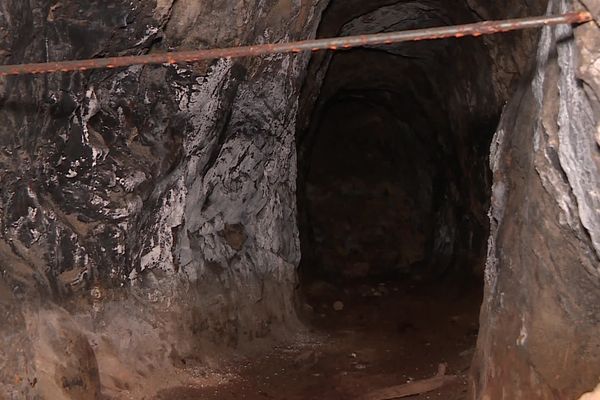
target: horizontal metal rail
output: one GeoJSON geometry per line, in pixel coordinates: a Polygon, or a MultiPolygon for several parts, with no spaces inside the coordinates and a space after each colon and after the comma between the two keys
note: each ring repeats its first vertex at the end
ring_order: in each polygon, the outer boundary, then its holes
{"type": "Polygon", "coordinates": [[[461,25],[365,35],[309,40],[294,42],[256,45],[237,47],[172,52],[132,56],[113,57],[78,60],[0,66],[0,76],[34,74],[61,72],[82,71],[93,69],[115,68],[135,65],[191,63],[209,59],[252,57],[281,53],[296,53],[308,51],[346,49],[363,46],[386,45],[404,42],[450,38],[474,37],[511,31],[536,28],[553,25],[586,23],[593,19],[589,12],[573,12],[562,15],[535,17],[483,22],[461,25]]]}

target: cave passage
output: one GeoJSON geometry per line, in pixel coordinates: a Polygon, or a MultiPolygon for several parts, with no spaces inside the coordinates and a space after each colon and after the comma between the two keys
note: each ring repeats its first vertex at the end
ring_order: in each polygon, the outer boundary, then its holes
{"type": "MultiPolygon", "coordinates": [[[[376,279],[385,278],[439,276],[455,273],[481,273],[486,238],[487,224],[485,212],[489,194],[489,180],[486,161],[489,144],[494,125],[493,121],[472,121],[472,132],[454,132],[448,103],[444,104],[440,88],[433,85],[425,71],[410,65],[403,69],[395,68],[393,56],[369,50],[359,50],[333,58],[330,74],[337,76],[345,69],[362,60],[366,65],[379,65],[382,70],[365,77],[348,78],[349,85],[340,87],[323,105],[316,118],[311,146],[300,165],[304,173],[302,205],[305,241],[301,274],[307,278],[344,279],[371,277],[376,279]],[[391,82],[379,81],[389,67],[388,74],[400,74],[391,82]],[[472,138],[458,136],[473,134],[472,138]]],[[[331,83],[327,77],[324,83],[326,89],[331,83]]]]}
{"type": "MultiPolygon", "coordinates": [[[[311,67],[324,75],[315,105],[304,109],[310,112],[304,130],[299,132],[299,201],[302,254],[301,275],[304,280],[319,279],[338,281],[367,278],[379,279],[436,278],[459,274],[482,274],[488,228],[487,215],[491,181],[488,164],[489,145],[499,118],[499,109],[491,80],[491,60],[482,42],[474,39],[399,44],[394,46],[351,50],[315,59],[311,67]]],[[[364,14],[342,25],[341,34],[378,32],[387,21],[386,29],[404,29],[444,24],[443,10],[412,9],[410,4],[399,3],[364,14]]],[[[333,12],[324,16],[320,34],[328,31],[328,20],[339,23],[333,12]]]]}
{"type": "MultiPolygon", "coordinates": [[[[423,369],[423,360],[432,365],[447,361],[455,368],[468,368],[470,350],[475,344],[489,224],[487,216],[490,194],[489,148],[500,114],[499,98],[491,79],[493,61],[482,41],[474,39],[399,44],[394,46],[356,49],[313,58],[309,72],[323,77],[319,85],[305,85],[300,121],[306,120],[298,133],[299,168],[298,201],[302,254],[300,269],[301,289],[313,324],[326,330],[359,332],[356,347],[372,347],[381,355],[372,362],[385,369],[385,351],[396,353],[395,358],[423,369]]],[[[341,8],[334,2],[324,15],[319,35],[367,33],[444,25],[450,22],[471,22],[458,15],[448,16],[449,10],[417,7],[412,3],[399,3],[363,13],[354,12],[348,21],[340,17],[341,8]]],[[[392,364],[399,370],[410,373],[406,366],[392,364]]]]}

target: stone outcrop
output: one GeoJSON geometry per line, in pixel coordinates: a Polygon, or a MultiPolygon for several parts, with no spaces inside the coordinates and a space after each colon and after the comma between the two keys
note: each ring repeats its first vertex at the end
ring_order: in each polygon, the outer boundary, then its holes
{"type": "MultiPolygon", "coordinates": [[[[597,242],[600,219],[598,191],[600,180],[600,150],[596,135],[600,126],[599,92],[600,74],[598,58],[600,32],[597,24],[590,23],[573,30],[569,27],[546,28],[540,40],[533,78],[523,85],[507,106],[492,146],[491,165],[494,175],[491,216],[492,229],[486,271],[486,288],[477,353],[473,366],[475,398],[484,400],[501,399],[574,399],[596,386],[600,372],[600,342],[597,333],[600,327],[600,261],[597,242]]],[[[551,1],[547,12],[555,13],[572,8],[567,1],[551,1]]],[[[600,2],[591,1],[584,4],[597,12],[600,2]]]]}
{"type": "MultiPolygon", "coordinates": [[[[0,391],[16,398],[50,392],[52,384],[65,388],[61,371],[43,381],[37,374],[46,367],[36,364],[38,329],[31,325],[51,312],[64,315],[59,321],[44,327],[45,334],[61,336],[66,323],[73,335],[88,335],[94,351],[80,355],[87,364],[99,363],[101,379],[109,389],[122,390],[124,383],[141,382],[171,365],[171,355],[211,354],[206,344],[234,346],[274,335],[296,323],[292,302],[300,253],[296,226],[295,185],[296,157],[294,142],[297,96],[308,55],[276,55],[262,58],[226,60],[172,67],[133,67],[120,70],[7,78],[0,81],[0,272],[1,348],[15,350],[0,352],[0,391]],[[149,371],[139,371],[126,365],[139,365],[139,358],[148,359],[149,371]]],[[[15,63],[144,53],[181,49],[295,40],[309,36],[316,29],[319,13],[317,2],[275,1],[218,1],[209,3],[193,1],[9,1],[0,4],[0,63],[15,63]]],[[[56,358],[59,345],[45,347],[56,358]]]]}

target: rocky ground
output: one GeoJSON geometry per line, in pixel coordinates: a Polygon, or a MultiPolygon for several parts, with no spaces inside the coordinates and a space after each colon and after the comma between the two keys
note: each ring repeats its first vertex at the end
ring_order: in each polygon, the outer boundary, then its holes
{"type": "MultiPolygon", "coordinates": [[[[439,363],[447,363],[447,373],[459,376],[456,381],[438,390],[411,397],[415,399],[433,399],[456,400],[467,398],[467,374],[476,338],[481,294],[476,285],[456,285],[383,282],[355,285],[343,290],[321,281],[308,285],[305,310],[312,328],[298,336],[294,343],[276,348],[271,352],[257,359],[238,359],[225,369],[217,370],[200,369],[207,379],[205,385],[175,387],[160,391],[152,400],[183,399],[229,400],[238,399],[262,400],[267,399],[291,400],[326,399],[361,399],[375,390],[435,376],[439,363]]],[[[200,367],[183,365],[184,369],[200,367]]]]}

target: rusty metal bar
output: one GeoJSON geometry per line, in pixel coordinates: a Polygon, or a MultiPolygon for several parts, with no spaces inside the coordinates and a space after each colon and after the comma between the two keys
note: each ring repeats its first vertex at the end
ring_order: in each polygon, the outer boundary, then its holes
{"type": "Polygon", "coordinates": [[[370,45],[386,45],[410,41],[431,40],[449,38],[460,38],[468,36],[479,36],[511,31],[535,28],[545,26],[565,24],[577,24],[591,21],[594,17],[588,12],[573,12],[555,16],[534,17],[494,21],[488,21],[470,24],[385,33],[301,41],[295,42],[190,51],[168,52],[167,53],[90,59],[80,60],[0,66],[0,76],[77,71],[96,69],[124,67],[134,65],[191,63],[203,60],[222,58],[229,58],[252,57],[280,53],[297,53],[305,51],[330,50],[345,49],[370,45]]]}

